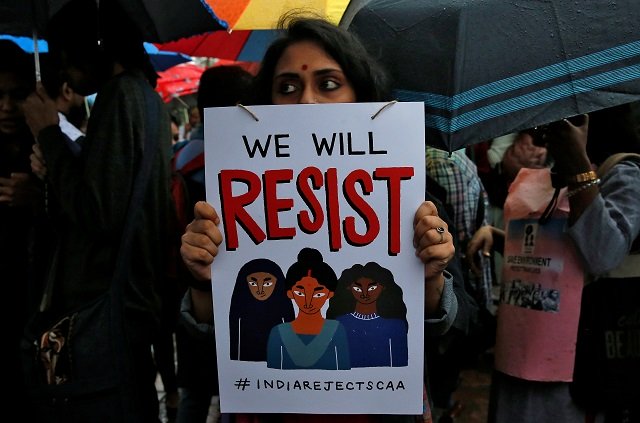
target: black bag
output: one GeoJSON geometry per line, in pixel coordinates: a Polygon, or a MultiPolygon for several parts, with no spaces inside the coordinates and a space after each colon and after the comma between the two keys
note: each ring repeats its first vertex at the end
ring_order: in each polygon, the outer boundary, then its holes
{"type": "Polygon", "coordinates": [[[624,278],[602,278],[586,286],[583,291],[573,382],[569,385],[572,396],[576,402],[587,410],[604,411],[609,415],[613,413],[633,413],[639,420],[640,380],[640,276],[624,278]]]}
{"type": "Polygon", "coordinates": [[[56,259],[61,250],[56,249],[50,274],[43,298],[41,309],[27,325],[21,345],[23,370],[31,407],[37,421],[58,422],[139,422],[144,420],[136,413],[133,388],[130,351],[125,333],[124,312],[124,291],[127,281],[134,230],[143,202],[156,148],[155,142],[159,109],[151,99],[155,93],[149,85],[142,82],[148,113],[145,128],[144,150],[141,165],[135,180],[116,261],[113,277],[109,290],[98,298],[63,316],[52,316],[45,305],[53,289],[56,259]]]}
{"type": "MultiPolygon", "coordinates": [[[[634,241],[630,254],[622,265],[606,277],[600,278],[584,287],[582,297],[573,380],[570,386],[570,392],[575,402],[589,411],[606,413],[607,421],[640,421],[640,237],[634,241]]],[[[610,157],[598,168],[598,174],[603,177],[608,170],[621,160],[635,160],[640,162],[640,156],[632,153],[620,153],[610,157]]]]}
{"type": "Polygon", "coordinates": [[[124,421],[126,401],[132,394],[125,391],[131,386],[127,378],[130,373],[124,366],[128,363],[123,329],[112,326],[120,319],[114,319],[114,314],[122,311],[113,311],[111,294],[107,293],[91,303],[57,321],[54,325],[41,329],[49,319],[46,313],[38,314],[28,327],[22,343],[23,357],[23,368],[32,407],[37,421],[68,422],[113,422],[124,421]],[[96,334],[106,334],[102,338],[96,334]]]}

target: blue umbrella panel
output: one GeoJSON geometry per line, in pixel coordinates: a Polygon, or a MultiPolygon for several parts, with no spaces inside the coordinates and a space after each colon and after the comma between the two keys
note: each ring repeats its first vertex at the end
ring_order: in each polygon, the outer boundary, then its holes
{"type": "MultiPolygon", "coordinates": [[[[165,51],[160,51],[154,44],[145,42],[144,47],[156,71],[163,71],[181,63],[185,63],[191,61],[191,57],[181,53],[165,51]]],[[[32,38],[20,36],[0,35],[0,39],[7,39],[12,41],[28,53],[34,53],[34,42],[32,38]]],[[[38,51],[41,53],[48,53],[48,45],[46,41],[41,39],[37,41],[38,51]]]]}

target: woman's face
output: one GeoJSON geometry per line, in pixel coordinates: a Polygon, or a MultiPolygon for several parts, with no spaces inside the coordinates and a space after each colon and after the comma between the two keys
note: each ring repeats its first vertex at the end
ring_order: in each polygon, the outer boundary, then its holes
{"type": "Polygon", "coordinates": [[[273,294],[277,280],[275,276],[267,272],[255,272],[248,275],[246,279],[250,291],[254,298],[260,301],[265,301],[273,294]]]}
{"type": "Polygon", "coordinates": [[[376,302],[380,296],[384,288],[384,286],[369,278],[362,277],[352,283],[349,288],[354,298],[359,302],[364,304],[368,304],[376,302]]]}
{"type": "Polygon", "coordinates": [[[20,105],[29,94],[29,90],[19,79],[16,75],[10,72],[0,72],[0,133],[7,134],[16,134],[21,128],[25,126],[24,116],[20,105]]]}
{"type": "Polygon", "coordinates": [[[272,104],[303,104],[326,103],[351,103],[357,101],[355,92],[339,64],[328,55],[318,44],[308,41],[301,41],[286,48],[276,65],[272,85],[272,104]]]}
{"type": "Polygon", "coordinates": [[[320,312],[326,301],[333,297],[333,293],[323,285],[321,285],[317,279],[311,276],[306,276],[294,284],[294,285],[287,293],[288,297],[294,300],[301,313],[310,314],[315,314],[320,312]]]}

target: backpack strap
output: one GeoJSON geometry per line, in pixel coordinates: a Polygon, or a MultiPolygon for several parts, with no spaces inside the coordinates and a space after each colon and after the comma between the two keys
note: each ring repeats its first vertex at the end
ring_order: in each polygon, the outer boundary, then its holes
{"type": "Polygon", "coordinates": [[[602,177],[608,173],[613,166],[622,161],[626,160],[630,160],[637,161],[640,165],[640,154],[636,153],[617,153],[610,156],[598,167],[597,172],[598,176],[602,177]]]}

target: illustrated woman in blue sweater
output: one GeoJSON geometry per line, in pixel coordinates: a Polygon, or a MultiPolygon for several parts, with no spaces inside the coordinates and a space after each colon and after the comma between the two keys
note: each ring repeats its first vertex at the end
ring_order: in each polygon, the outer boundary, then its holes
{"type": "Polygon", "coordinates": [[[374,262],[370,262],[364,265],[356,264],[348,269],[344,270],[338,282],[338,287],[327,311],[327,318],[334,319],[342,323],[346,330],[349,343],[351,367],[393,367],[408,366],[408,354],[407,337],[408,325],[406,317],[407,310],[402,298],[402,289],[395,281],[392,273],[387,269],[374,262]]]}

